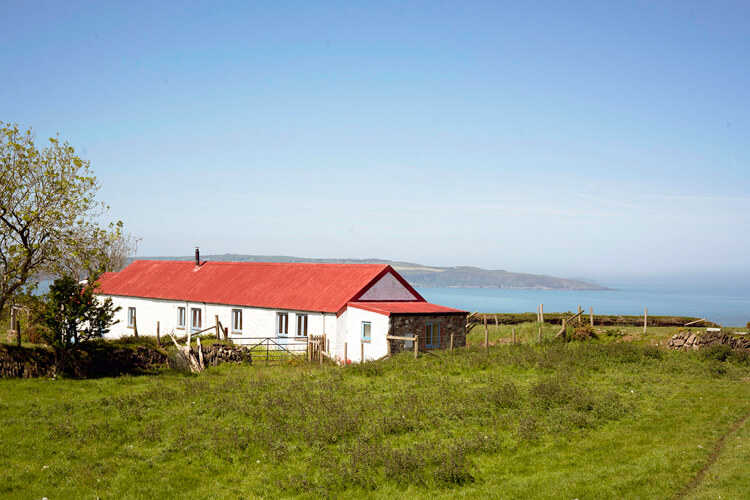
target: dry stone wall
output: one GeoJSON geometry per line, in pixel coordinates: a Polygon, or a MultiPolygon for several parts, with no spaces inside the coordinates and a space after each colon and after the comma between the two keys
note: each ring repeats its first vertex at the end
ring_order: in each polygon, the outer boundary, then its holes
{"type": "Polygon", "coordinates": [[[688,331],[684,331],[673,336],[669,341],[667,345],[668,349],[674,349],[689,350],[687,349],[697,350],[703,347],[716,344],[722,344],[730,346],[733,349],[750,349],[750,339],[735,337],[722,332],[709,332],[698,334],[688,331]]]}

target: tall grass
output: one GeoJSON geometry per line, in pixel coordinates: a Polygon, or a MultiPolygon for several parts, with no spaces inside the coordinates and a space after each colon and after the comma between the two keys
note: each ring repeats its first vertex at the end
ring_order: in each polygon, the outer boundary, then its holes
{"type": "Polygon", "coordinates": [[[470,348],[413,358],[408,354],[381,361],[343,367],[268,367],[220,366],[200,375],[167,374],[94,380],[10,380],[0,381],[0,462],[6,464],[0,473],[0,497],[154,497],[403,496],[476,495],[554,497],[663,497],[673,495],[700,465],[717,434],[750,408],[747,397],[749,366],[740,361],[624,344],[589,343],[500,346],[489,349],[470,348]]]}

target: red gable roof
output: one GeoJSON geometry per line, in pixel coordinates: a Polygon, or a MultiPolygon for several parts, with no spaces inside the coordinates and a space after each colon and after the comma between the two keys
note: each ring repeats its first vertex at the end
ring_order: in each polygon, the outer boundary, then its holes
{"type": "Polygon", "coordinates": [[[194,261],[157,261],[137,260],[118,273],[107,273],[100,278],[99,294],[163,299],[257,307],[310,311],[339,312],[371,285],[388,272],[393,273],[418,299],[417,303],[425,300],[394,270],[388,265],[285,263],[207,262],[196,268],[194,261]]]}
{"type": "Polygon", "coordinates": [[[438,315],[453,314],[467,314],[467,311],[460,310],[425,302],[349,302],[348,306],[357,308],[389,316],[392,314],[434,314],[438,315]]]}

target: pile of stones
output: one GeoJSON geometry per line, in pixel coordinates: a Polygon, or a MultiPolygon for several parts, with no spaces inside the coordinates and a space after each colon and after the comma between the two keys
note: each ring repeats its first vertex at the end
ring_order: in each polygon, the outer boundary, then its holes
{"type": "Polygon", "coordinates": [[[698,334],[698,335],[688,330],[674,335],[669,341],[667,345],[668,349],[678,349],[685,350],[690,349],[697,350],[703,347],[716,344],[724,344],[729,346],[733,349],[750,349],[750,339],[744,338],[738,338],[722,332],[709,332],[698,334]]]}
{"type": "MultiPolygon", "coordinates": [[[[250,350],[243,346],[217,343],[202,346],[204,362],[207,366],[216,366],[221,363],[227,362],[236,363],[251,363],[251,357],[250,350]]],[[[195,349],[197,355],[197,348],[193,348],[195,349]]]]}

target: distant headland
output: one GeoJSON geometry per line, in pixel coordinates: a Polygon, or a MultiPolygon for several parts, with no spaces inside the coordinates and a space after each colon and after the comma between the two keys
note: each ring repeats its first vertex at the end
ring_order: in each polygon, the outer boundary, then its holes
{"type": "MultiPolygon", "coordinates": [[[[493,288],[510,289],[563,290],[611,290],[604,286],[576,279],[561,278],[545,275],[511,272],[503,270],[489,270],[470,266],[439,267],[406,262],[391,261],[382,259],[318,259],[284,256],[270,256],[235,254],[205,255],[204,260],[215,261],[307,263],[389,264],[414,286],[419,287],[493,288]]],[[[139,257],[138,260],[192,260],[193,256],[161,256],[159,257],[139,257]]]]}

